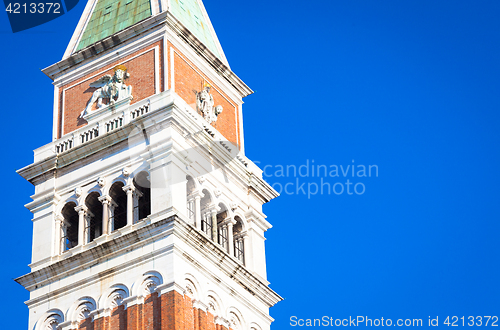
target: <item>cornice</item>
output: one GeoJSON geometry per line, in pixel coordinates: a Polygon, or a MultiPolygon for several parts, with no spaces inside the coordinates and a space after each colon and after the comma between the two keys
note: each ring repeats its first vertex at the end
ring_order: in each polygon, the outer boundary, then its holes
{"type": "MultiPolygon", "coordinates": [[[[66,167],[127,140],[143,134],[141,130],[153,130],[169,127],[174,129],[179,133],[187,132],[190,140],[202,151],[207,155],[211,155],[220,162],[219,166],[224,166],[237,180],[243,189],[250,189],[264,203],[278,196],[277,192],[266,182],[255,173],[252,167],[248,167],[237,159],[235,151],[229,152],[220,142],[224,138],[216,129],[210,126],[212,134],[206,131],[209,126],[204,119],[187,105],[181,98],[171,91],[166,91],[149,98],[151,107],[149,112],[120,128],[104,134],[61,153],[47,157],[18,171],[18,173],[32,183],[47,175],[54,175],[54,171],[66,167]],[[138,125],[142,129],[137,130],[138,125]]],[[[156,140],[154,145],[149,145],[147,152],[154,151],[155,157],[160,157],[158,148],[165,149],[167,145],[170,150],[174,141],[156,140]]],[[[50,149],[61,141],[67,139],[67,135],[39,149],[41,150],[50,149]]],[[[89,129],[85,126],[83,130],[89,129]]]]}
{"type": "MultiPolygon", "coordinates": [[[[278,302],[284,299],[268,287],[269,282],[264,282],[250,271],[235,258],[231,256],[217,244],[212,241],[200,231],[196,229],[191,225],[183,221],[179,221],[175,227],[174,234],[181,238],[194,249],[202,254],[206,258],[217,264],[223,272],[241,286],[248,292],[259,299],[271,308],[278,302]]],[[[201,264],[184,252],[182,256],[186,257],[199,268],[201,268],[201,264]]]]}
{"type": "MultiPolygon", "coordinates": [[[[31,292],[39,288],[82,271],[107,260],[127,253],[169,235],[174,235],[198,251],[214,265],[229,277],[233,279],[235,283],[270,307],[283,299],[261,280],[225,251],[221,247],[210,240],[193,227],[175,215],[146,225],[124,235],[103,243],[92,248],[81,252],[15,279],[20,284],[31,292]]],[[[72,289],[87,284],[90,279],[85,279],[68,287],[64,287],[52,292],[28,301],[27,305],[33,305],[72,289]]],[[[169,250],[177,251],[189,261],[198,265],[198,261],[183,252],[178,242],[159,249],[153,253],[147,254],[144,258],[152,258],[169,250]]],[[[126,268],[128,264],[137,262],[135,259],[126,264],[105,271],[106,274],[111,274],[119,268],[126,268]]],[[[102,272],[95,275],[96,279],[106,275],[102,272]]]]}

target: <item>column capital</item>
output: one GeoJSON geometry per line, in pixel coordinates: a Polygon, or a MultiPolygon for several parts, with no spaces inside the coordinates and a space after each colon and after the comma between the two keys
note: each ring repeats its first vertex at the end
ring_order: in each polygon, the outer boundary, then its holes
{"type": "Polygon", "coordinates": [[[109,195],[105,195],[98,197],[98,200],[103,204],[107,204],[107,205],[111,204],[113,200],[112,199],[109,195]]]}
{"type": "Polygon", "coordinates": [[[233,226],[238,222],[232,218],[227,218],[221,223],[224,225],[231,226],[233,226]]]}
{"type": "Polygon", "coordinates": [[[234,235],[235,240],[236,239],[240,239],[240,238],[244,240],[249,237],[248,233],[246,231],[244,232],[239,233],[236,235],[234,235]]]}
{"type": "Polygon", "coordinates": [[[130,193],[134,192],[136,189],[134,185],[132,184],[128,184],[130,185],[127,185],[122,188],[127,194],[130,193]]]}
{"type": "Polygon", "coordinates": [[[58,222],[63,222],[65,221],[64,217],[60,214],[59,214],[55,216],[55,221],[58,222]]]}
{"type": "Polygon", "coordinates": [[[193,308],[196,308],[201,310],[205,312],[207,312],[208,308],[206,304],[199,300],[193,300],[193,308]]]}
{"type": "Polygon", "coordinates": [[[221,325],[227,329],[230,329],[230,322],[226,319],[222,317],[218,316],[216,316],[214,320],[216,325],[221,325]]]}
{"type": "Polygon", "coordinates": [[[74,208],[77,213],[78,211],[79,215],[82,211],[84,213],[88,212],[88,209],[86,205],[80,205],[74,208]]]}

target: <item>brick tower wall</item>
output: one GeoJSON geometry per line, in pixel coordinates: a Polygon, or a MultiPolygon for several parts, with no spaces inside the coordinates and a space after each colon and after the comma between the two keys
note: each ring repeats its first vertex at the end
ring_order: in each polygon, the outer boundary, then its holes
{"type": "MultiPolygon", "coordinates": [[[[118,65],[124,65],[131,77],[125,80],[125,84],[132,86],[133,104],[154,95],[156,91],[161,92],[173,86],[176,93],[196,111],[196,96],[195,91],[200,92],[207,84],[211,86],[211,92],[216,106],[221,105],[223,109],[216,122],[211,123],[226,139],[235,145],[240,146],[241,140],[239,110],[237,102],[229,97],[222,86],[218,86],[212,79],[169,42],[168,41],[166,53],[163,48],[164,42],[158,41],[122,58],[118,58],[114,61],[79,78],[70,80],[59,87],[59,103],[57,138],[58,138],[88,124],[87,121],[79,117],[81,113],[85,108],[96,88],[89,87],[90,84],[107,74],[112,76],[114,72],[113,68],[118,65]],[[164,80],[166,70],[168,74],[168,84],[164,80]],[[156,67],[158,67],[158,80],[156,76],[156,67]],[[155,56],[155,47],[159,53],[155,56]],[[173,74],[169,68],[174,68],[173,74]],[[170,55],[172,49],[174,56],[170,55]]],[[[94,103],[92,111],[98,108],[94,103]]]]}
{"type": "Polygon", "coordinates": [[[215,323],[214,315],[210,313],[194,307],[191,298],[182,295],[175,291],[171,291],[160,296],[156,292],[145,298],[144,304],[139,304],[131,306],[125,309],[123,305],[114,308],[109,317],[101,317],[92,321],[90,317],[80,323],[78,329],[81,330],[229,330],[225,327],[215,323]]]}
{"type": "MultiPolygon", "coordinates": [[[[96,70],[82,77],[67,83],[60,87],[59,103],[59,123],[58,138],[65,134],[69,133],[87,124],[85,120],[79,117],[86,106],[96,88],[89,87],[89,84],[97,80],[107,74],[112,76],[114,72],[113,68],[120,64],[124,65],[131,77],[125,80],[125,84],[133,87],[132,94],[134,98],[130,103],[133,104],[155,94],[155,88],[157,87],[159,91],[164,91],[163,72],[163,42],[159,41],[127,56],[116,60],[102,68],[96,70]],[[155,86],[155,59],[154,48],[159,46],[159,85],[161,86],[155,86]]],[[[93,109],[97,108],[95,103],[93,109]]]]}

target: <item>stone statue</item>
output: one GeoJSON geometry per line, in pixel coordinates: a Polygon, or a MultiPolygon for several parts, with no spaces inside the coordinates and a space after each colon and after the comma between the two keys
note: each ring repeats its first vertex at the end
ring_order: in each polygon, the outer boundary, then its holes
{"type": "Polygon", "coordinates": [[[125,85],[124,80],[129,78],[130,74],[127,72],[127,68],[123,65],[119,65],[114,68],[114,75],[105,75],[88,86],[98,89],[94,91],[94,92],[86,107],[79,116],[82,117],[90,112],[93,105],[97,100],[97,102],[99,108],[103,107],[102,98],[110,98],[110,104],[114,104],[117,101],[119,101],[128,97],[132,98],[132,86],[125,85]]]}
{"type": "Polygon", "coordinates": [[[218,116],[222,111],[222,106],[218,106],[214,107],[214,101],[213,97],[210,93],[210,86],[205,86],[201,92],[196,92],[195,90],[197,101],[197,109],[202,113],[204,118],[210,123],[215,122],[218,116]]]}

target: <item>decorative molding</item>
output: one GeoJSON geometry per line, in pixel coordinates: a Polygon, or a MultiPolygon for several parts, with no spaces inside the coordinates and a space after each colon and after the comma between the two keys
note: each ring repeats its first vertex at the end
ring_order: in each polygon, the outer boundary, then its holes
{"type": "Polygon", "coordinates": [[[230,327],[230,322],[226,319],[222,317],[218,316],[216,316],[214,320],[216,325],[221,325],[227,329],[231,328],[230,327]]]}
{"type": "Polygon", "coordinates": [[[77,318],[76,321],[80,322],[88,318],[93,310],[95,310],[95,306],[93,306],[91,302],[85,302],[81,304],[77,307],[76,314],[77,318]]]}
{"type": "Polygon", "coordinates": [[[101,188],[105,186],[106,184],[106,178],[104,177],[99,177],[97,181],[97,183],[101,188]]]}
{"type": "Polygon", "coordinates": [[[142,294],[143,296],[147,296],[157,291],[157,289],[162,283],[161,279],[158,276],[151,274],[144,279],[142,285],[141,283],[142,290],[142,294]]]}
{"type": "Polygon", "coordinates": [[[123,304],[123,300],[128,296],[124,289],[116,289],[109,295],[107,300],[108,304],[107,307],[113,309],[123,304]]]}
{"type": "Polygon", "coordinates": [[[203,176],[199,176],[198,179],[198,180],[201,186],[202,185],[203,185],[206,180],[207,179],[203,176]]]}
{"type": "Polygon", "coordinates": [[[208,306],[199,300],[193,300],[193,308],[196,308],[201,310],[205,312],[209,311],[208,310],[208,306]]]}
{"type": "Polygon", "coordinates": [[[216,198],[219,198],[220,197],[222,193],[220,189],[215,189],[214,194],[216,198]]]}
{"type": "Polygon", "coordinates": [[[132,172],[130,168],[131,167],[125,167],[122,171],[123,176],[125,177],[129,177],[132,172]]]}

